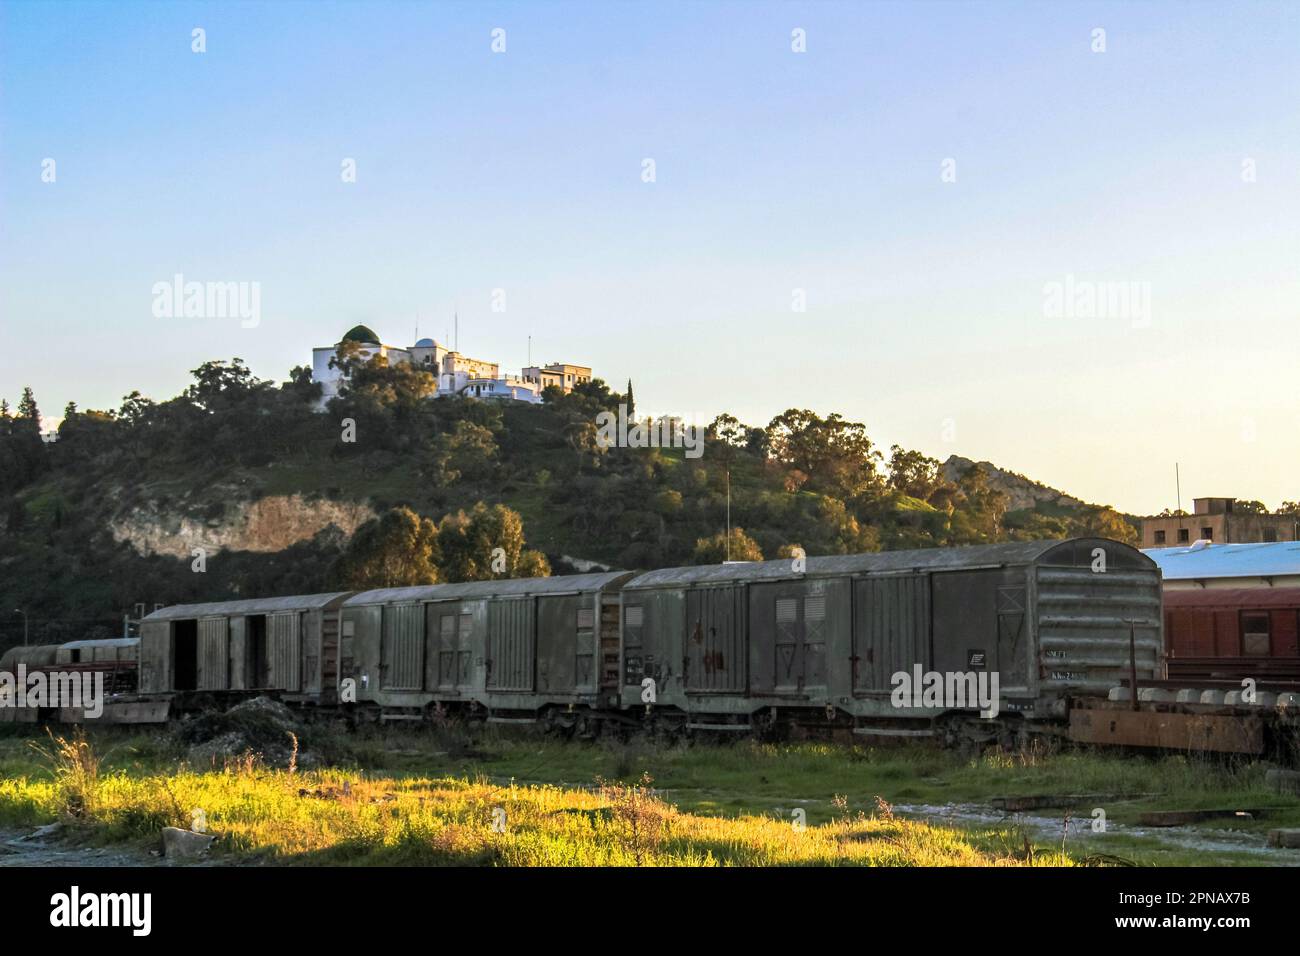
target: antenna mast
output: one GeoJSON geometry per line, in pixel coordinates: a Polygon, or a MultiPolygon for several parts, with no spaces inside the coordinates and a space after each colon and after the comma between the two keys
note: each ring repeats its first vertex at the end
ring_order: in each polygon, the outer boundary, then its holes
{"type": "Polygon", "coordinates": [[[1176,462],[1176,491],[1177,511],[1179,518],[1179,528],[1181,529],[1183,525],[1182,518],[1183,517],[1181,505],[1181,491],[1179,463],[1176,462]]]}

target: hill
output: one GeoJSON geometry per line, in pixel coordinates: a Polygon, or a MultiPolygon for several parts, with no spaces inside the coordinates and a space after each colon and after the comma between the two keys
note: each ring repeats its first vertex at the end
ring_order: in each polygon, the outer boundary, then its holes
{"type": "MultiPolygon", "coordinates": [[[[765,425],[750,425],[724,414],[709,425],[699,458],[677,448],[602,447],[596,419],[634,401],[595,380],[568,394],[549,388],[541,406],[432,396],[432,376],[409,366],[351,363],[342,393],[323,414],[312,411],[319,389],[301,367],[283,385],[259,380],[237,359],[202,364],[185,393],[158,403],[133,391],[115,411],[65,410],[57,443],[42,443],[35,397],[26,392],[16,415],[0,405],[0,607],[27,610],[34,640],[68,639],[120,630],[120,617],[135,605],[324,590],[373,581],[448,580],[575,569],[588,563],[642,569],[734,558],[778,557],[801,546],[809,555],[1092,534],[1135,540],[1132,520],[997,468],[953,456],[944,463],[894,445],[887,453],[874,446],[863,424],[792,408],[765,425]],[[733,537],[724,537],[729,485],[733,537]]],[[[0,644],[21,639],[21,617],[4,614],[0,644]]]]}

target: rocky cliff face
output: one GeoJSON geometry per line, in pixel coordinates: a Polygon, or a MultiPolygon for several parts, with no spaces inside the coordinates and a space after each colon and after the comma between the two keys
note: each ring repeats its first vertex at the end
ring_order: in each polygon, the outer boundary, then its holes
{"type": "Polygon", "coordinates": [[[350,537],[361,524],[376,516],[371,508],[363,504],[324,500],[310,501],[297,494],[288,496],[271,496],[252,501],[236,501],[208,511],[208,516],[198,517],[181,509],[149,505],[136,508],[111,520],[109,527],[115,541],[130,545],[143,555],[157,554],[185,558],[190,557],[193,549],[200,548],[211,554],[224,550],[239,550],[255,552],[277,552],[297,543],[310,540],[319,533],[332,528],[342,537],[350,537]]]}
{"type": "MultiPolygon", "coordinates": [[[[1085,502],[1018,474],[1004,471],[988,461],[978,463],[988,475],[990,487],[1008,496],[1008,509],[1012,511],[1035,508],[1040,502],[1068,508],[1083,507],[1085,502]]],[[[976,463],[960,456],[952,455],[941,466],[942,475],[947,480],[956,482],[965,471],[976,463]]]]}

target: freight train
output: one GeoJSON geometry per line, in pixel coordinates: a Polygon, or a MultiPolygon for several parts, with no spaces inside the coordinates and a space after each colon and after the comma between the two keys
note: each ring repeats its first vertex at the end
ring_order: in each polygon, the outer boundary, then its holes
{"type": "Polygon", "coordinates": [[[638,573],[621,571],[231,601],[160,608],[140,622],[137,690],[114,697],[104,717],[123,721],[163,721],[190,711],[267,693],[292,705],[383,721],[452,716],[495,723],[527,723],[587,737],[610,731],[722,735],[816,733],[1014,744],[1038,736],[1094,743],[1256,753],[1277,750],[1294,738],[1300,694],[1288,692],[1203,698],[1208,675],[1187,672],[1185,687],[1170,682],[1166,636],[1179,633],[1154,561],[1127,545],[1097,537],[688,567],[638,573]],[[923,684],[935,693],[899,693],[902,684],[923,684]],[[974,692],[993,683],[994,707],[974,692]]]}

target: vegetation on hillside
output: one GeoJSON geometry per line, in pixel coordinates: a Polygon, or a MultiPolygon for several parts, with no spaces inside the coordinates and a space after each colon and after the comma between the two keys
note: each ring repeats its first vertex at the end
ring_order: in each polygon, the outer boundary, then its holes
{"type": "Polygon", "coordinates": [[[724,413],[708,425],[703,456],[688,459],[681,448],[606,448],[598,441],[597,416],[632,401],[596,379],[567,394],[549,388],[541,405],[431,397],[437,389],[428,369],[366,357],[348,340],[335,359],[346,377],[340,395],[318,414],[319,387],[301,366],[282,385],[257,379],[241,360],[204,362],[180,396],[157,402],[133,390],[117,410],[66,409],[56,443],[42,443],[36,399],[26,390],[15,414],[0,405],[0,642],[21,637],[21,621],[7,609],[25,608],[38,641],[94,635],[134,605],[543,573],[570,571],[563,556],[640,569],[719,560],[727,556],[726,507],[730,488],[732,559],[844,553],[1094,534],[1134,541],[1133,525],[1108,508],[1013,511],[978,465],[949,482],[936,459],[896,446],[883,453],[860,423],[794,408],[757,427],[724,413]],[[132,511],[179,513],[217,527],[236,501],[288,495],[368,503],[381,517],[348,541],[329,530],[276,554],[225,551],[208,557],[202,575],[185,558],[139,554],[111,534],[110,521],[132,511]]]}

